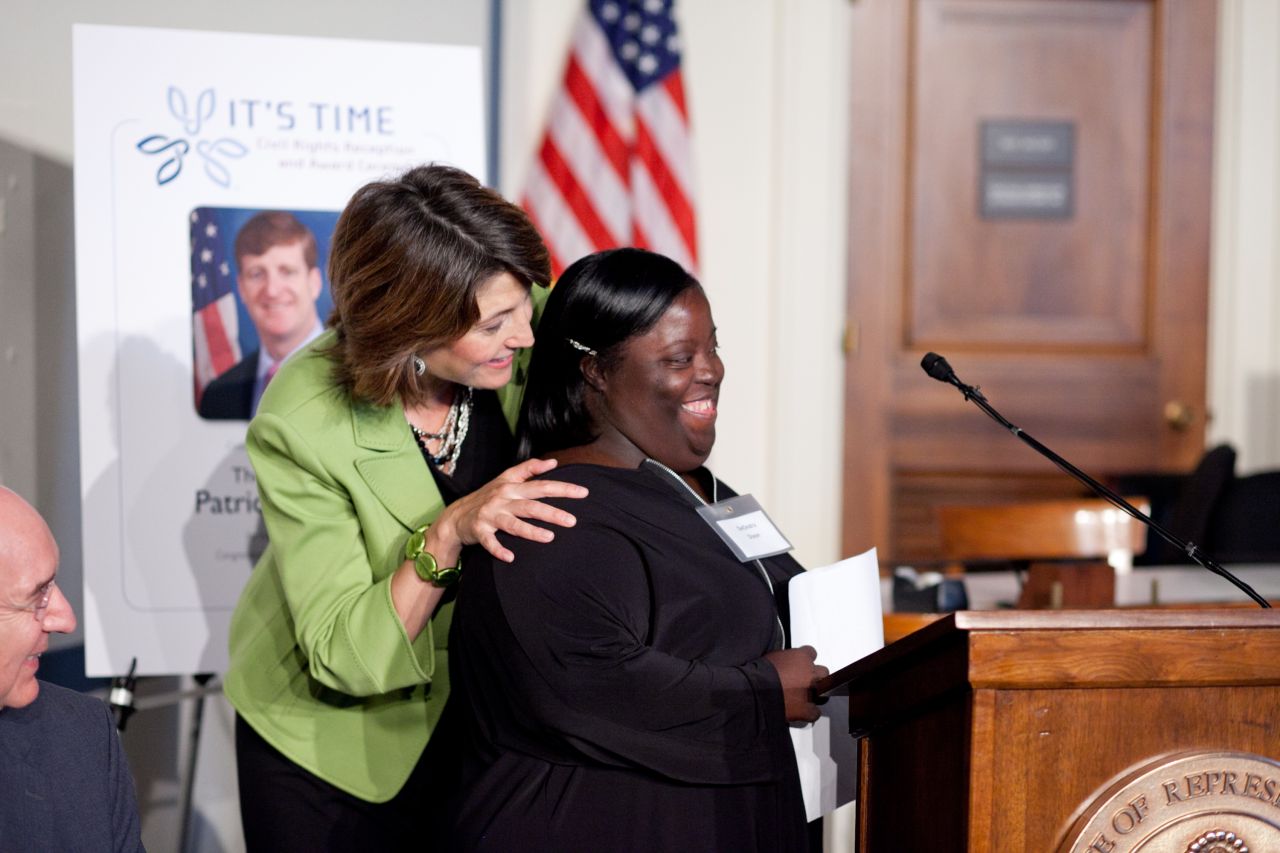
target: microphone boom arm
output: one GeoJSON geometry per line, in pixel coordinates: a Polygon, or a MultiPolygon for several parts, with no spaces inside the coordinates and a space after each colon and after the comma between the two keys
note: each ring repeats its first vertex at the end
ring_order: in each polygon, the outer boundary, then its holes
{"type": "Polygon", "coordinates": [[[959,380],[944,359],[930,352],[921,364],[933,378],[957,386],[967,401],[972,402],[988,416],[1061,469],[1130,516],[1144,524],[1203,568],[1233,584],[1263,608],[1271,608],[1270,603],[1245,582],[1217,563],[1193,543],[1183,541],[1119,495],[1081,470],[1004,417],[990,404],[977,386],[969,386],[959,380]]]}

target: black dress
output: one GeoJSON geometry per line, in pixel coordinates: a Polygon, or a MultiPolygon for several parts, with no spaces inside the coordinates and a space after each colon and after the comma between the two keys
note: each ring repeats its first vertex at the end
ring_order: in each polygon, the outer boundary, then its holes
{"type": "MultiPolygon", "coordinates": [[[[461,802],[457,807],[456,844],[464,850],[805,850],[808,842],[799,783],[776,671],[762,656],[779,642],[779,603],[754,563],[740,563],[694,510],[679,484],[654,468],[626,469],[568,464],[548,476],[589,487],[586,500],[556,502],[575,514],[579,522],[546,545],[503,537],[517,557],[513,565],[500,563],[478,548],[468,549],[452,627],[450,668],[457,711],[470,718],[461,802]]],[[[801,567],[785,555],[762,561],[779,593],[801,567]]]]}

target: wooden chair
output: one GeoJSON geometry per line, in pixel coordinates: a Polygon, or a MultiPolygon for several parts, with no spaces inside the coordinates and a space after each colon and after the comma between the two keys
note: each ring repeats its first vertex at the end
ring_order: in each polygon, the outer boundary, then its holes
{"type": "MultiPolygon", "coordinates": [[[[1087,608],[1110,607],[1114,605],[1114,573],[1130,571],[1134,554],[1143,552],[1146,542],[1146,527],[1103,499],[1074,499],[991,505],[941,506],[938,510],[944,556],[954,563],[1009,561],[1030,563],[1018,607],[1038,608],[1051,607],[1087,608]]],[[[1146,499],[1131,497],[1128,501],[1143,512],[1150,511],[1146,499]]]]}

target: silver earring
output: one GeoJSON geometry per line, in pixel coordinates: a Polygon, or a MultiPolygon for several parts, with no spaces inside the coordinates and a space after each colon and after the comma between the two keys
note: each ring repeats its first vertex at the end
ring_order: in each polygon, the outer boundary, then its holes
{"type": "Polygon", "coordinates": [[[423,359],[415,355],[412,359],[413,368],[416,375],[420,377],[426,372],[426,365],[423,359]]]}

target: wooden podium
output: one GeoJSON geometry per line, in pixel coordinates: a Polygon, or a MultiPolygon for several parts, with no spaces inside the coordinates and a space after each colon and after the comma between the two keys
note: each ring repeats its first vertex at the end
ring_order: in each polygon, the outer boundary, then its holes
{"type": "Polygon", "coordinates": [[[1280,611],[1234,609],[1186,611],[1003,611],[954,613],[832,675],[827,682],[835,693],[849,692],[850,731],[859,739],[858,846],[859,851],[1092,851],[1235,850],[1241,847],[1190,847],[1214,820],[1252,838],[1251,850],[1280,850],[1280,763],[1238,765],[1225,753],[1280,759],[1280,611]],[[1125,778],[1147,764],[1146,788],[1125,790],[1125,778]],[[1169,754],[1200,752],[1200,765],[1169,763],[1169,754]]]}

